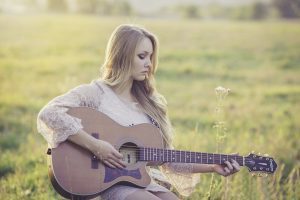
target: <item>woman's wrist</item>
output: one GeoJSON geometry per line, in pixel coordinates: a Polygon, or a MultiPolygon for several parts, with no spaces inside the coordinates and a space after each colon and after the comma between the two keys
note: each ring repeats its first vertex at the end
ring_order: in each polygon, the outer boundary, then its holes
{"type": "Polygon", "coordinates": [[[84,131],[83,130],[79,130],[77,134],[69,136],[68,140],[69,140],[74,143],[75,143],[80,146],[94,153],[98,150],[99,152],[99,140],[94,138],[84,131]]]}
{"type": "Polygon", "coordinates": [[[96,139],[92,137],[91,137],[87,144],[87,149],[93,153],[95,154],[100,151],[99,146],[100,140],[96,139]]]}
{"type": "Polygon", "coordinates": [[[211,165],[210,166],[210,171],[211,173],[215,173],[216,171],[215,166],[217,165],[213,164],[211,165]]]}

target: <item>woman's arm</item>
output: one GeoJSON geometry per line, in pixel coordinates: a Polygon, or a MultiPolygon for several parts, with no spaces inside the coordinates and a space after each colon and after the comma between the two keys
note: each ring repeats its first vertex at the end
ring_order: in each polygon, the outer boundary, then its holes
{"type": "Polygon", "coordinates": [[[67,112],[70,108],[84,106],[97,109],[101,102],[100,102],[102,94],[98,87],[92,84],[85,84],[77,87],[62,95],[57,97],[48,103],[40,112],[37,119],[37,123],[38,131],[44,136],[51,148],[55,148],[62,142],[68,140],[90,151],[110,167],[124,167],[124,164],[121,159],[122,155],[110,144],[104,141],[95,139],[84,131],[81,122],[81,120],[70,115],[67,112]]]}
{"type": "Polygon", "coordinates": [[[223,176],[227,176],[237,172],[240,170],[240,166],[235,160],[231,160],[231,162],[227,161],[225,161],[225,164],[227,165],[220,165],[214,164],[210,165],[202,164],[193,164],[193,173],[209,173],[213,172],[223,176]]]}

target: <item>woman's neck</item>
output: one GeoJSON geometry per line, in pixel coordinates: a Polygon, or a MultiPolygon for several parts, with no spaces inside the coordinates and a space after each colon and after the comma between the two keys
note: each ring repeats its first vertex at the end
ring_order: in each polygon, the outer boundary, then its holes
{"type": "Polygon", "coordinates": [[[134,81],[128,81],[124,83],[117,86],[115,86],[112,88],[117,95],[123,99],[127,100],[128,101],[132,102],[136,101],[134,97],[132,96],[131,91],[132,86],[133,82],[134,81]]]}

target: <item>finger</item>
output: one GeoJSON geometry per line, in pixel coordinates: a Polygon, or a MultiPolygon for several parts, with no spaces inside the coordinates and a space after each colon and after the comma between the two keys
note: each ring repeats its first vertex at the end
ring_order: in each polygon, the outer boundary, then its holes
{"type": "Polygon", "coordinates": [[[120,159],[117,159],[116,161],[125,168],[127,164],[126,162],[120,159]]]}
{"type": "Polygon", "coordinates": [[[106,160],[102,161],[108,166],[112,168],[117,168],[111,164],[111,163],[106,160]]]}
{"type": "Polygon", "coordinates": [[[128,166],[127,165],[127,163],[126,162],[122,160],[118,160],[120,164],[124,167],[128,166]]]}
{"type": "Polygon", "coordinates": [[[113,154],[111,154],[110,156],[109,154],[109,159],[111,159],[118,163],[122,166],[124,167],[122,168],[126,167],[126,163],[119,158],[117,157],[113,154]]]}
{"type": "Polygon", "coordinates": [[[109,159],[109,162],[116,167],[121,168],[119,169],[125,168],[123,166],[114,160],[113,159],[109,159]]]}
{"type": "Polygon", "coordinates": [[[233,166],[235,171],[238,172],[236,171],[240,171],[240,165],[234,160],[232,160],[232,166],[233,166]]]}
{"type": "Polygon", "coordinates": [[[123,167],[123,168],[126,167],[126,163],[120,159],[116,157],[111,157],[111,159],[123,167]]]}
{"type": "Polygon", "coordinates": [[[225,161],[225,163],[230,171],[233,171],[233,167],[231,163],[229,161],[225,161]]]}
{"type": "Polygon", "coordinates": [[[230,171],[228,167],[225,167],[224,170],[226,174],[224,175],[226,175],[230,174],[230,171]]]}
{"type": "Polygon", "coordinates": [[[120,159],[124,158],[123,157],[123,154],[122,154],[117,151],[113,151],[113,155],[120,159]]]}

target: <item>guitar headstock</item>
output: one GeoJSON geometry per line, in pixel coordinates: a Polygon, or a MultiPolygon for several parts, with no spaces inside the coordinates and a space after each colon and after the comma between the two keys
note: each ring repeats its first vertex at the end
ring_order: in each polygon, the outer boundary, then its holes
{"type": "Polygon", "coordinates": [[[276,171],[277,165],[273,158],[268,156],[264,156],[258,155],[252,153],[245,157],[245,166],[247,166],[249,171],[252,172],[266,173],[272,174],[276,171]]]}

